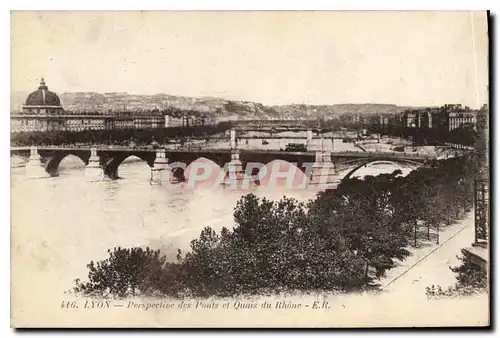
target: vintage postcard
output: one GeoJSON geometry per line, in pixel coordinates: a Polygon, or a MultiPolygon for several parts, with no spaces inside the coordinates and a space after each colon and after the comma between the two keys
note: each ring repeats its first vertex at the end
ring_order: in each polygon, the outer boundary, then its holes
{"type": "Polygon", "coordinates": [[[490,222],[488,13],[484,11],[358,11],[128,11],[12,11],[11,16],[11,109],[10,113],[11,197],[11,326],[18,328],[49,327],[141,327],[145,328],[212,327],[317,327],[340,328],[490,326],[489,241],[490,222]]]}

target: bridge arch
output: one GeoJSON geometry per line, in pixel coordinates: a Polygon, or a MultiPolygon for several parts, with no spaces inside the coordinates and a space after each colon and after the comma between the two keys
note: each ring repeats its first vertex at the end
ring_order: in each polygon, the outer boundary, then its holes
{"type": "Polygon", "coordinates": [[[176,183],[185,182],[186,178],[185,176],[185,172],[187,168],[183,163],[179,162],[175,162],[171,164],[169,164],[169,181],[173,183],[176,183]]]}
{"type": "Polygon", "coordinates": [[[414,168],[415,168],[419,167],[423,165],[422,163],[410,160],[399,160],[377,159],[369,159],[371,160],[367,160],[360,162],[362,163],[357,162],[355,167],[349,170],[347,174],[342,178],[342,180],[346,180],[352,177],[352,175],[362,168],[369,166],[367,165],[381,164],[385,164],[396,165],[400,167],[403,167],[403,165],[410,166],[414,168]]]}
{"type": "MultiPolygon", "coordinates": [[[[223,173],[223,168],[218,164],[214,161],[208,158],[204,157],[200,157],[189,163],[183,171],[184,180],[194,185],[192,186],[205,185],[212,185],[216,183],[220,178],[223,173]],[[193,180],[193,182],[189,181],[193,180]]],[[[176,169],[180,171],[183,169],[182,168],[176,169]]]]}
{"type": "MultiPolygon", "coordinates": [[[[136,162],[144,164],[149,168],[153,167],[154,158],[145,157],[140,154],[128,154],[126,155],[116,156],[108,159],[103,165],[104,175],[112,179],[116,179],[120,178],[119,167],[123,164],[132,163],[136,162]]],[[[151,173],[148,171],[148,175],[151,173]]]]}
{"type": "Polygon", "coordinates": [[[294,163],[280,159],[269,161],[265,166],[265,172],[260,177],[260,184],[261,186],[281,188],[294,188],[305,187],[309,181],[310,177],[307,177],[305,168],[299,163],[294,163]],[[289,176],[285,174],[289,172],[289,176]]]}

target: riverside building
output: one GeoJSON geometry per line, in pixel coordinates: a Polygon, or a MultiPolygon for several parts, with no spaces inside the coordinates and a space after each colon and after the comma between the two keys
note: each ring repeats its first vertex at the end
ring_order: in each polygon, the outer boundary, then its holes
{"type": "Polygon", "coordinates": [[[42,78],[37,90],[29,94],[20,111],[11,113],[11,133],[24,132],[53,131],[74,131],[97,130],[130,129],[164,128],[171,127],[204,125],[215,124],[215,121],[205,116],[198,117],[188,116],[171,116],[156,109],[147,113],[140,113],[127,111],[121,112],[71,112],[65,110],[58,95],[48,89],[44,79],[42,78]]]}

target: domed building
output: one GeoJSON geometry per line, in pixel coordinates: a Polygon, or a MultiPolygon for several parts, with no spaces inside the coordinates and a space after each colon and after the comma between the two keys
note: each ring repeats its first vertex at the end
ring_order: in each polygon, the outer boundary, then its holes
{"type": "Polygon", "coordinates": [[[58,130],[64,130],[65,128],[64,108],[62,107],[61,102],[57,94],[48,90],[48,87],[42,77],[39,87],[37,90],[28,95],[20,113],[11,116],[11,132],[24,131],[35,131],[58,130]]]}
{"type": "Polygon", "coordinates": [[[129,129],[138,129],[171,127],[170,122],[167,118],[167,115],[163,116],[158,110],[145,114],[141,112],[129,111],[110,113],[112,112],[105,113],[97,111],[75,112],[71,112],[65,111],[57,94],[49,90],[43,78],[42,78],[37,90],[29,94],[21,110],[16,112],[11,112],[11,133],[23,132],[46,131],[73,131],[96,130],[129,129]]]}

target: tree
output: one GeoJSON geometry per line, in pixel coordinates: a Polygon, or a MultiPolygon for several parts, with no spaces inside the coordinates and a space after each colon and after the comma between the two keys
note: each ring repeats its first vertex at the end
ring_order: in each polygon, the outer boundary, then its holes
{"type": "Polygon", "coordinates": [[[467,253],[463,249],[461,250],[462,256],[456,256],[461,261],[460,265],[453,267],[449,267],[453,272],[457,274],[457,287],[462,288],[469,288],[482,290],[486,290],[488,286],[487,271],[483,268],[478,265],[474,265],[467,258],[467,253]]]}
{"type": "Polygon", "coordinates": [[[118,247],[108,251],[109,257],[106,259],[96,263],[92,261],[87,266],[89,269],[88,278],[88,282],[82,283],[78,280],[76,282],[75,292],[84,294],[90,296],[98,296],[105,297],[109,296],[121,298],[132,295],[143,294],[150,294],[155,293],[157,285],[153,281],[161,276],[166,262],[166,258],[160,255],[159,250],[155,251],[148,248],[144,250],[141,248],[130,248],[132,249],[118,247]]]}
{"type": "Polygon", "coordinates": [[[364,275],[365,283],[369,283],[370,279],[368,273],[371,266],[377,271],[377,277],[382,276],[386,270],[394,266],[393,258],[403,259],[410,254],[405,248],[407,244],[406,233],[406,228],[400,224],[394,201],[394,192],[390,190],[401,171],[396,171],[392,174],[375,177],[366,176],[364,181],[355,178],[344,181],[335,190],[319,195],[318,199],[312,203],[308,216],[319,228],[321,233],[341,239],[347,249],[353,251],[357,257],[364,259],[365,264],[364,275]]]}

